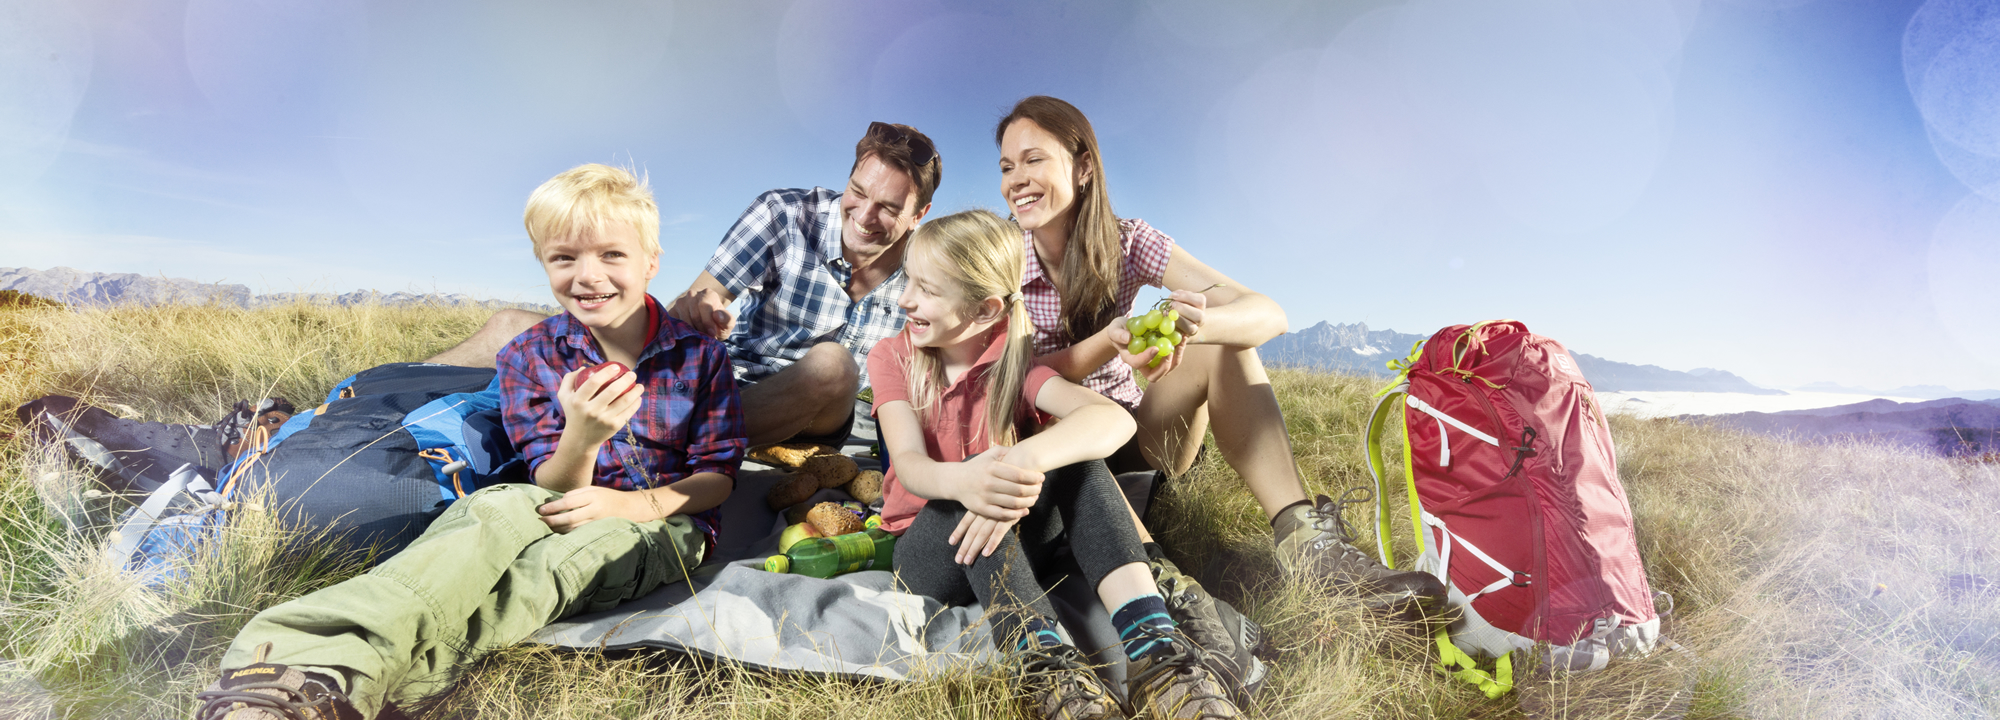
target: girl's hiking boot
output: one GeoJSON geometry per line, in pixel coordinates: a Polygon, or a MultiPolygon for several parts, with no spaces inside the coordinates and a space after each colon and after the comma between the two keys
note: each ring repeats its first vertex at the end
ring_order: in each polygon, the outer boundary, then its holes
{"type": "Polygon", "coordinates": [[[1202,662],[1202,651],[1181,633],[1146,626],[1144,631],[1160,642],[1154,649],[1127,665],[1127,692],[1134,716],[1155,720],[1234,720],[1242,716],[1237,706],[1229,697],[1230,693],[1202,662]]]}
{"type": "Polygon", "coordinates": [[[1170,616],[1180,631],[1202,651],[1202,662],[1230,693],[1232,701],[1239,706],[1246,704],[1267,678],[1267,670],[1262,661],[1276,654],[1259,626],[1227,604],[1215,599],[1191,576],[1184,574],[1169,558],[1158,556],[1149,559],[1148,566],[1168,608],[1170,616]]]}
{"type": "Polygon", "coordinates": [[[315,673],[307,673],[284,665],[263,662],[272,646],[269,642],[258,647],[253,665],[223,670],[220,680],[195,696],[203,703],[196,720],[364,720],[331,678],[315,673]]]}
{"type": "Polygon", "coordinates": [[[1372,494],[1355,500],[1345,497],[1337,502],[1322,494],[1310,505],[1295,505],[1284,509],[1272,522],[1280,564],[1290,574],[1304,573],[1328,579],[1338,593],[1359,597],[1369,610],[1416,620],[1439,615],[1447,608],[1447,590],[1438,578],[1426,572],[1390,570],[1373,555],[1353,546],[1354,535],[1341,516],[1341,506],[1372,501],[1372,494]]]}
{"type": "Polygon", "coordinates": [[[1125,716],[1117,700],[1108,694],[1080,650],[1070,645],[1057,645],[1027,652],[1023,655],[1018,677],[1023,699],[1037,716],[1051,720],[1124,720],[1125,716]]]}

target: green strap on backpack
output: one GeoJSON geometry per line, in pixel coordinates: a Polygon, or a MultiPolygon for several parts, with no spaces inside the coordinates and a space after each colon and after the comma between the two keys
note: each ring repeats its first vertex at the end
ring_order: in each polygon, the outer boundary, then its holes
{"type": "MultiPolygon", "coordinates": [[[[1371,473],[1376,483],[1375,502],[1378,548],[1381,561],[1389,568],[1396,568],[1389,540],[1392,530],[1388,509],[1383,499],[1390,490],[1381,444],[1382,436],[1391,415],[1400,418],[1409,387],[1408,374],[1421,354],[1424,342],[1418,341],[1405,359],[1390,360],[1386,365],[1397,374],[1392,382],[1374,395],[1377,402],[1369,420],[1366,437],[1366,450],[1371,473]]],[[[1477,660],[1452,643],[1446,627],[1438,627],[1433,634],[1440,656],[1439,671],[1476,687],[1491,700],[1513,690],[1511,655],[1503,655],[1496,660],[1491,671],[1480,669],[1477,660]]],[[[1403,429],[1402,457],[1411,523],[1419,554],[1427,549],[1421,505],[1414,479],[1407,423],[1399,423],[1403,429]]]]}

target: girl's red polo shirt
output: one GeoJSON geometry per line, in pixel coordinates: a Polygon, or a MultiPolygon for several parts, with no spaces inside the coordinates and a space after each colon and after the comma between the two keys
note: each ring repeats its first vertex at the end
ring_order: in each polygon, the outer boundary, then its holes
{"type": "MultiPolygon", "coordinates": [[[[961,462],[986,450],[992,445],[983,426],[987,391],[986,372],[999,361],[1005,349],[1007,334],[1004,321],[991,331],[989,343],[973,367],[943,391],[936,413],[919,412],[929,459],[940,462],[961,462]]],[[[909,402],[907,374],[913,348],[905,331],[878,343],[869,354],[868,371],[873,390],[873,406],[877,411],[883,404],[899,400],[909,402]]],[[[927,501],[905,490],[891,465],[884,477],[883,530],[900,536],[927,501]]],[[[1017,423],[1017,436],[1026,436],[1035,400],[1044,384],[1059,375],[1054,369],[1036,364],[1030,369],[1022,388],[1022,413],[1017,423]]]]}

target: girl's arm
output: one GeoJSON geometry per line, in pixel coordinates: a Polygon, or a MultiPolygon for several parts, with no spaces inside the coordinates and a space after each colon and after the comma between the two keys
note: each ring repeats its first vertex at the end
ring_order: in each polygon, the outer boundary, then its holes
{"type": "MultiPolygon", "coordinates": [[[[1103,396],[1058,377],[1047,380],[1036,394],[1036,407],[1061,419],[1060,423],[1020,442],[1005,453],[1003,467],[1012,466],[1041,473],[1078,462],[1106,457],[1114,453],[1132,437],[1136,430],[1136,422],[1126,410],[1103,396]]],[[[955,560],[968,566],[979,557],[992,555],[1015,520],[1001,520],[969,514],[962,518],[948,540],[958,548],[955,560]]]]}
{"type": "Polygon", "coordinates": [[[881,438],[901,485],[911,493],[928,500],[950,500],[958,502],[975,514],[1003,520],[1014,520],[1024,516],[1038,497],[1043,477],[1041,472],[1028,470],[1001,461],[1011,448],[996,446],[964,462],[938,462],[929,457],[918,416],[907,401],[897,400],[881,404],[876,411],[881,438]]]}
{"type": "Polygon", "coordinates": [[[1122,407],[1101,395],[1062,378],[1053,378],[1044,383],[1036,395],[1036,408],[1060,419],[1060,423],[1021,441],[1007,452],[1005,464],[1040,473],[1087,460],[1109,457],[1122,447],[1136,432],[1136,423],[1131,414],[1122,407]]]}

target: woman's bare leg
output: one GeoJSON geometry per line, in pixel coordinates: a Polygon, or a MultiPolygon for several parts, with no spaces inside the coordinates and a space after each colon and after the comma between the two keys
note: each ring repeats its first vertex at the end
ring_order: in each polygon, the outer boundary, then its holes
{"type": "Polygon", "coordinates": [[[1181,365],[1166,377],[1149,386],[1136,413],[1142,452],[1151,464],[1172,474],[1184,473],[1193,463],[1205,433],[1212,430],[1225,462],[1243,479],[1269,519],[1285,507],[1306,499],[1278,402],[1255,349],[1207,345],[1188,346],[1181,365]]]}

